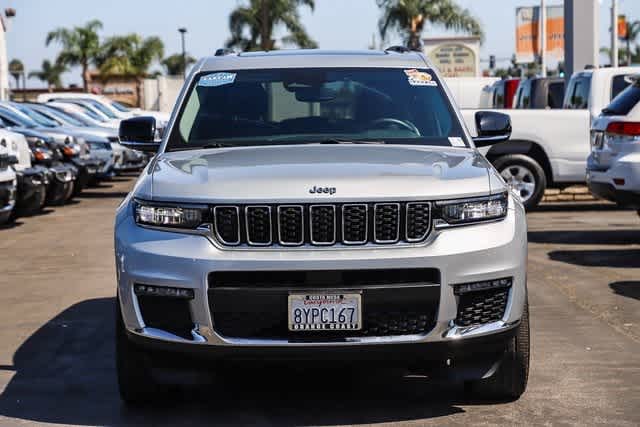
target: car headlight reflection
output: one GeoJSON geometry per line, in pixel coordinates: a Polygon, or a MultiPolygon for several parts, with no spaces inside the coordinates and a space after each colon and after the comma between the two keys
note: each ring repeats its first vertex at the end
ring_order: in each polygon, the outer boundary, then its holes
{"type": "Polygon", "coordinates": [[[135,219],[138,224],[166,227],[189,228],[194,229],[202,223],[206,213],[206,208],[202,207],[182,206],[165,206],[135,201],[135,219]]]}
{"type": "Polygon", "coordinates": [[[440,211],[440,217],[445,223],[440,222],[440,226],[464,224],[499,219],[506,217],[508,206],[508,193],[505,192],[497,195],[468,199],[437,202],[436,205],[440,211]]]}

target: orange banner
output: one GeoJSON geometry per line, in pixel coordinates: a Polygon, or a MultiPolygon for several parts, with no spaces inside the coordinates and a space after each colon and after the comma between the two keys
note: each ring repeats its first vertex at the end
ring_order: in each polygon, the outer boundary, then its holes
{"type": "MultiPolygon", "coordinates": [[[[539,55],[540,49],[539,43],[540,17],[540,7],[521,7],[516,9],[516,62],[521,63],[527,63],[534,62],[539,55]]],[[[547,6],[546,31],[546,58],[554,58],[559,61],[564,60],[564,21],[563,6],[547,6]]]]}

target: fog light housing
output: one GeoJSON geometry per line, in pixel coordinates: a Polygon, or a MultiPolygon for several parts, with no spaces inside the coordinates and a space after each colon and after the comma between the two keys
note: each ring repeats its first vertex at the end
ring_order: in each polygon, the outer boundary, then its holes
{"type": "Polygon", "coordinates": [[[507,278],[495,279],[491,280],[481,281],[454,285],[454,295],[460,295],[467,294],[473,292],[486,291],[484,290],[497,289],[507,288],[512,285],[513,277],[509,277],[507,278]]]}
{"type": "Polygon", "coordinates": [[[193,289],[183,288],[170,287],[158,286],[139,284],[134,284],[134,293],[138,296],[153,296],[173,298],[182,299],[189,299],[189,300],[194,298],[194,293],[193,289]]]}

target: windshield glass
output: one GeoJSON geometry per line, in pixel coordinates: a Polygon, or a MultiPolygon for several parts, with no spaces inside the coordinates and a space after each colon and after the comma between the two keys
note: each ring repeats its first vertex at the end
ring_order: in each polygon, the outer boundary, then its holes
{"type": "Polygon", "coordinates": [[[17,104],[13,104],[18,110],[36,122],[40,125],[46,127],[56,127],[59,125],[55,121],[51,120],[45,116],[38,112],[30,108],[23,105],[17,104]]]}
{"type": "Polygon", "coordinates": [[[81,127],[85,127],[85,124],[71,116],[67,114],[61,112],[52,108],[42,107],[38,106],[33,108],[40,113],[46,116],[50,119],[66,125],[81,127]]]}
{"type": "Polygon", "coordinates": [[[87,104],[88,103],[109,118],[113,119],[117,119],[117,116],[108,108],[101,103],[97,101],[93,100],[86,100],[87,104]]]}
{"type": "Polygon", "coordinates": [[[212,72],[198,76],[182,107],[168,143],[168,150],[176,150],[201,147],[209,144],[246,145],[294,144],[321,142],[372,141],[397,144],[414,144],[448,146],[469,146],[462,128],[435,75],[429,70],[377,68],[373,69],[320,69],[243,70],[232,72],[212,72]]]}
{"type": "Polygon", "coordinates": [[[20,126],[29,128],[33,128],[40,127],[39,124],[29,117],[23,114],[15,112],[3,107],[0,107],[0,117],[7,121],[11,122],[13,126],[20,126]]]}
{"type": "Polygon", "coordinates": [[[72,101],[72,104],[79,106],[85,114],[91,118],[100,122],[106,122],[107,120],[89,107],[85,105],[78,103],[73,103],[72,101]]]}
{"type": "Polygon", "coordinates": [[[111,106],[121,112],[127,113],[131,111],[129,108],[122,104],[116,101],[111,101],[111,106]]]}

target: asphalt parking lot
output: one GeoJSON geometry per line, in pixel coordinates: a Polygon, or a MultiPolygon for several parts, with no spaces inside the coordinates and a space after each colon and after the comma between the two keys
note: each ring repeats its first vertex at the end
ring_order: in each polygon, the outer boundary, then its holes
{"type": "Polygon", "coordinates": [[[595,204],[547,205],[529,216],[529,286],[532,335],[532,365],[528,390],[518,402],[471,401],[459,387],[434,383],[415,377],[403,377],[392,372],[341,373],[339,382],[293,372],[265,372],[227,377],[218,383],[191,388],[181,393],[182,398],[164,402],[153,408],[130,410],[121,405],[116,389],[113,338],[114,268],[112,242],[113,211],[133,183],[132,178],[120,178],[86,192],[74,204],[46,211],[44,215],[20,219],[15,226],[0,231],[0,425],[50,424],[93,425],[153,424],[158,425],[342,425],[365,424],[415,425],[593,425],[640,426],[640,219],[635,212],[615,209],[613,205],[595,204]]]}

